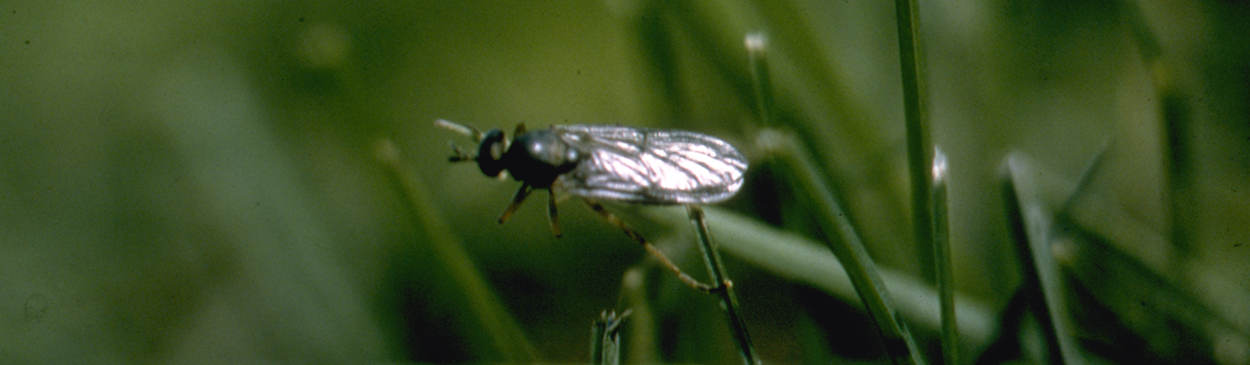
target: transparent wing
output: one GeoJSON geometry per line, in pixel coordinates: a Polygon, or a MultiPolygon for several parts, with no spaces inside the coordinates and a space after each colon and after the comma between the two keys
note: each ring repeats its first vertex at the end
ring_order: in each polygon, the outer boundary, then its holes
{"type": "Polygon", "coordinates": [[[580,153],[580,161],[573,170],[559,176],[557,182],[562,189],[575,195],[644,204],[704,204],[724,200],[734,195],[741,186],[747,165],[745,158],[733,147],[724,141],[706,135],[682,131],[647,129],[613,126],[575,125],[553,127],[562,140],[580,153]]]}

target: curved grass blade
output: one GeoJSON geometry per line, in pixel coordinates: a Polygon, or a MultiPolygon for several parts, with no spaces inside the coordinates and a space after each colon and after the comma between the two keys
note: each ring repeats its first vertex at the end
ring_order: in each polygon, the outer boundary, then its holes
{"type": "MultiPolygon", "coordinates": [[[[758,221],[727,210],[714,207],[705,207],[708,225],[717,228],[717,243],[722,253],[784,279],[815,288],[857,308],[864,309],[847,271],[825,245],[794,233],[780,230],[758,221]]],[[[936,335],[940,329],[940,313],[937,290],[916,277],[883,267],[879,271],[884,282],[899,299],[894,304],[899,315],[917,330],[936,335]]],[[[963,354],[973,358],[993,342],[999,327],[993,309],[973,297],[956,297],[960,333],[964,348],[963,354]]],[[[672,232],[687,232],[686,226],[677,224],[687,213],[679,209],[651,207],[640,209],[623,205],[618,211],[643,224],[662,228],[672,232]]],[[[635,311],[630,326],[637,326],[640,320],[636,301],[628,300],[629,306],[635,311]]],[[[626,279],[626,284],[639,281],[626,279]]]]}
{"type": "Polygon", "coordinates": [[[469,338],[476,353],[487,354],[485,361],[497,356],[497,360],[515,363],[530,363],[538,360],[537,350],[530,344],[521,328],[478,271],[461,245],[456,241],[446,221],[431,204],[427,189],[418,177],[416,171],[402,159],[398,147],[389,140],[383,140],[376,148],[378,159],[389,169],[418,219],[418,224],[427,232],[430,239],[428,246],[436,257],[434,261],[443,266],[432,270],[442,270],[450,279],[450,285],[456,290],[447,290],[448,293],[461,293],[461,297],[447,299],[459,302],[469,313],[461,318],[475,323],[466,323],[464,327],[479,328],[483,331],[469,338]]]}

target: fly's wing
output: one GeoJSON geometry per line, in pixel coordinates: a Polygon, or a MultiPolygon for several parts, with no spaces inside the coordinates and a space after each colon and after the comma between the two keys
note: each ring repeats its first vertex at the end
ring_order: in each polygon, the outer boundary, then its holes
{"type": "Polygon", "coordinates": [[[557,182],[560,188],[578,196],[647,204],[704,204],[729,199],[741,186],[747,165],[745,158],[727,142],[706,135],[682,131],[647,129],[613,126],[574,125],[552,127],[564,142],[577,151],[580,159],[574,169],[559,176],[557,182]]]}

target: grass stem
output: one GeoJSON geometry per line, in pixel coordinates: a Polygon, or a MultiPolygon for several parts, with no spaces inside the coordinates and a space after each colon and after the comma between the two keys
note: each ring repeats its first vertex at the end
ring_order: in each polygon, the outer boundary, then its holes
{"type": "Polygon", "coordinates": [[[947,178],[948,174],[945,154],[935,148],[932,169],[931,206],[933,222],[933,234],[932,239],[933,245],[935,278],[939,296],[939,303],[941,311],[941,341],[944,363],[948,365],[955,365],[960,364],[959,356],[960,344],[955,302],[955,294],[956,288],[954,284],[948,226],[947,191],[947,178]]]}
{"type": "Polygon", "coordinates": [[[883,280],[850,220],[821,174],[818,166],[798,139],[791,135],[775,131],[761,135],[762,144],[774,149],[794,179],[796,191],[807,191],[815,221],[831,236],[839,238],[825,241],[827,246],[842,264],[870,318],[874,322],[883,341],[886,353],[894,364],[925,364],[924,360],[906,326],[891,304],[883,280]]]}
{"type": "Polygon", "coordinates": [[[700,206],[690,205],[687,209],[692,223],[711,278],[719,290],[714,290],[713,293],[718,296],[729,320],[741,355],[747,365],[759,365],[760,361],[754,347],[744,320],[741,315],[738,302],[727,274],[722,263],[717,246],[712,239],[706,221],[704,212],[700,206]]]}
{"type": "MultiPolygon", "coordinates": [[[[817,215],[816,220],[826,232],[842,239],[825,241],[829,248],[843,265],[855,289],[871,319],[875,323],[884,345],[886,353],[894,364],[923,364],[924,360],[904,323],[890,304],[883,281],[848,217],[820,172],[820,168],[808,153],[808,149],[793,135],[770,129],[761,134],[759,141],[764,150],[770,150],[779,154],[783,163],[792,175],[797,176],[795,191],[806,191],[817,215]]],[[[761,117],[766,125],[770,124],[774,114],[771,88],[768,84],[770,78],[765,56],[766,44],[764,37],[757,34],[747,35],[745,43],[750,57],[757,103],[761,117]]],[[[929,205],[926,183],[925,206],[929,205]]]]}
{"type": "Polygon", "coordinates": [[[924,73],[922,69],[921,51],[918,43],[919,21],[916,0],[895,0],[902,89],[903,95],[907,152],[911,194],[911,205],[913,232],[919,260],[922,276],[926,278],[935,278],[931,251],[933,232],[931,212],[928,208],[930,203],[931,167],[933,149],[929,131],[927,108],[925,101],[924,73]]]}

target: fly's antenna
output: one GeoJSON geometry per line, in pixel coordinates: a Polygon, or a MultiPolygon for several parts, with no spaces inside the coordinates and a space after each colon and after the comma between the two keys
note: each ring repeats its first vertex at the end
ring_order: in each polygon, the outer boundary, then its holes
{"type": "Polygon", "coordinates": [[[435,120],[435,126],[436,126],[453,131],[471,138],[476,143],[480,143],[483,138],[483,133],[476,128],[442,119],[435,120]]]}
{"type": "MultiPolygon", "coordinates": [[[[483,133],[477,129],[473,127],[441,119],[437,119],[434,124],[438,127],[450,130],[457,133],[471,138],[476,143],[480,143],[483,138],[483,133]]],[[[476,158],[475,154],[461,148],[453,142],[450,144],[454,154],[448,160],[454,162],[472,161],[476,158]]]]}

